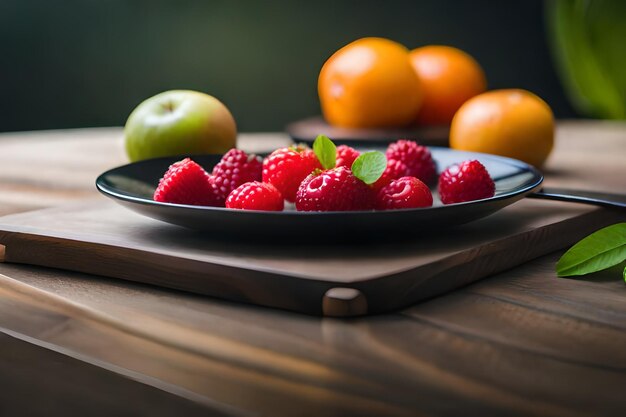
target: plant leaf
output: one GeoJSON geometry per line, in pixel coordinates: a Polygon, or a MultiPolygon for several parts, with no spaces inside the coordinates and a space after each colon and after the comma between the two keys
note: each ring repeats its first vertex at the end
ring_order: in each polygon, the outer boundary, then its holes
{"type": "Polygon", "coordinates": [[[605,269],[611,267],[620,263],[626,259],[626,223],[619,223],[599,230],[583,239],[568,250],[559,260],[556,266],[558,276],[566,276],[583,275],[605,269]]]}
{"type": "Polygon", "coordinates": [[[376,151],[370,151],[362,154],[354,161],[351,167],[353,174],[367,184],[371,184],[377,181],[381,177],[387,166],[387,161],[386,157],[382,152],[376,151]]]}
{"type": "Polygon", "coordinates": [[[336,163],[336,146],[327,136],[323,135],[318,135],[313,144],[313,150],[321,164],[324,169],[331,169],[335,167],[336,163]]]}
{"type": "Polygon", "coordinates": [[[545,3],[546,7],[547,27],[556,66],[573,105],[583,113],[601,118],[624,119],[626,115],[626,73],[622,70],[626,61],[623,51],[623,41],[626,31],[622,17],[626,11],[626,3],[618,1],[554,0],[545,3]]]}

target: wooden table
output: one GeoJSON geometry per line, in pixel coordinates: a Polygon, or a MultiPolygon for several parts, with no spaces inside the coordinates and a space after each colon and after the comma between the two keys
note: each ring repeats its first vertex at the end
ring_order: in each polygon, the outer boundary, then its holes
{"type": "MultiPolygon", "coordinates": [[[[296,415],[300,416],[533,415],[561,416],[626,415],[626,288],[617,269],[581,279],[557,279],[553,266],[561,253],[554,253],[460,290],[393,314],[351,320],[323,319],[234,304],[188,294],[82,274],[0,263],[0,415],[296,415]]],[[[0,215],[100,197],[92,187],[96,174],[125,161],[120,128],[0,134],[0,215]]],[[[626,124],[580,121],[560,123],[557,133],[557,147],[546,168],[547,184],[626,193],[626,124]]],[[[288,140],[282,134],[242,135],[241,146],[256,151],[279,146],[288,140]]]]}

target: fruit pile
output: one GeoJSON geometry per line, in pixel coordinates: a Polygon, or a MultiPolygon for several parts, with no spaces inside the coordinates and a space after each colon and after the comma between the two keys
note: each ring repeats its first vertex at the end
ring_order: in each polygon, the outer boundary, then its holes
{"type": "MultiPolygon", "coordinates": [[[[154,195],[154,201],[178,204],[209,206],[248,210],[283,211],[286,201],[294,203],[297,211],[349,211],[403,209],[433,206],[433,197],[428,186],[436,181],[436,166],[429,149],[413,141],[399,140],[389,145],[385,153],[374,151],[360,153],[347,145],[337,146],[328,138],[320,134],[310,149],[301,145],[276,150],[264,159],[237,149],[232,149],[225,154],[210,174],[190,158],[172,164],[160,181],[154,195]]],[[[438,185],[441,201],[446,204],[489,198],[495,194],[495,185],[484,166],[476,160],[469,160],[449,167],[439,176],[438,185]]]]}
{"type": "Polygon", "coordinates": [[[487,90],[487,79],[481,66],[472,56],[454,47],[435,45],[428,45],[411,50],[392,40],[381,38],[361,38],[341,48],[329,57],[320,70],[318,81],[318,91],[323,116],[330,125],[345,128],[400,128],[412,126],[450,125],[450,147],[454,149],[496,154],[522,160],[540,167],[553,149],[554,119],[550,107],[540,98],[531,92],[519,89],[487,90]]]}
{"type": "Polygon", "coordinates": [[[335,52],[324,64],[319,74],[318,91],[323,115],[330,125],[351,128],[376,128],[408,126],[412,124],[429,125],[449,124],[455,113],[465,101],[485,91],[487,84],[484,72],[478,62],[468,54],[454,47],[433,45],[421,47],[410,51],[399,43],[383,38],[361,38],[347,45],[335,52]]]}

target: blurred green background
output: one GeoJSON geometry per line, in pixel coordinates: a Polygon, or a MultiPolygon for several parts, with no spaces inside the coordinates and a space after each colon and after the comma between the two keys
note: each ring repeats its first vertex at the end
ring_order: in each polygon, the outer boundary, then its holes
{"type": "Polygon", "coordinates": [[[546,20],[556,64],[571,101],[582,114],[599,118],[626,120],[626,34],[626,0],[552,0],[546,4],[546,20]]]}
{"type": "Polygon", "coordinates": [[[411,48],[429,44],[444,44],[456,46],[472,54],[485,68],[490,88],[520,87],[535,92],[551,105],[557,117],[571,117],[575,115],[556,76],[548,48],[544,26],[544,2],[540,0],[494,1],[489,0],[351,1],[261,1],[245,0],[213,1],[191,0],[1,0],[0,8],[0,131],[97,126],[123,125],[130,111],[145,98],[167,89],[184,88],[207,92],[221,99],[232,110],[241,131],[281,130],[287,122],[320,113],[316,90],[317,76],[323,63],[336,49],[359,37],[380,36],[396,40],[411,48]]]}

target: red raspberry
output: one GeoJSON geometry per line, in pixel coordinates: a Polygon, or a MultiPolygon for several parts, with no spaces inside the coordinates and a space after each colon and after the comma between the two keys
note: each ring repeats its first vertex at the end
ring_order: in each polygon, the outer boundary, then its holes
{"type": "Polygon", "coordinates": [[[404,163],[407,167],[406,176],[413,176],[419,179],[425,183],[431,182],[436,177],[436,167],[431,154],[427,147],[422,146],[413,141],[405,140],[402,139],[389,145],[386,154],[387,159],[398,160],[404,163]]]}
{"type": "Polygon", "coordinates": [[[210,206],[223,206],[223,201],[217,188],[208,174],[202,167],[188,157],[171,165],[160,181],[153,197],[154,201],[178,204],[210,206]]]}
{"type": "Polygon", "coordinates": [[[400,178],[407,175],[407,168],[405,164],[398,160],[394,160],[392,159],[387,161],[387,166],[385,170],[381,176],[372,186],[376,191],[380,190],[380,189],[389,184],[392,180],[400,178]]]}
{"type": "Polygon", "coordinates": [[[375,207],[378,210],[401,209],[424,207],[430,207],[433,203],[433,198],[428,186],[418,179],[414,177],[410,177],[406,176],[392,181],[378,192],[376,196],[375,207]]]}
{"type": "Polygon", "coordinates": [[[346,145],[341,145],[336,148],[336,166],[345,166],[351,168],[353,162],[359,157],[360,153],[353,148],[346,145]]]}
{"type": "Polygon", "coordinates": [[[226,201],[226,207],[234,209],[273,211],[282,211],[284,208],[284,201],[283,197],[277,189],[271,184],[255,181],[246,183],[241,185],[230,193],[226,201]]]}
{"type": "Polygon", "coordinates": [[[236,188],[240,185],[248,182],[261,180],[262,172],[262,162],[261,158],[253,154],[248,155],[244,151],[233,148],[226,153],[218,164],[213,169],[212,173],[215,179],[215,184],[219,189],[224,199],[236,188]]]}
{"type": "Polygon", "coordinates": [[[354,175],[351,170],[346,167],[342,166],[318,173],[314,172],[305,179],[298,190],[295,202],[297,211],[340,211],[369,210],[373,208],[373,193],[372,189],[354,175]]]}
{"type": "Polygon", "coordinates": [[[495,184],[485,167],[478,160],[468,160],[447,168],[441,175],[439,179],[439,192],[441,200],[444,204],[456,203],[477,200],[492,197],[495,192],[495,184]]]}
{"type": "Polygon", "coordinates": [[[263,181],[274,185],[281,193],[287,201],[294,202],[296,197],[296,193],[301,183],[313,170],[323,168],[312,150],[299,146],[296,147],[284,148],[276,150],[263,161],[263,168],[262,177],[263,181]]]}

